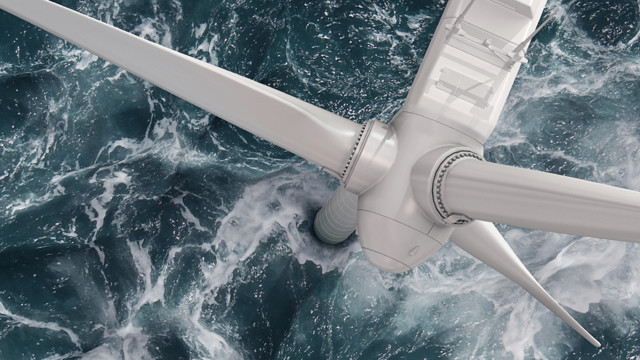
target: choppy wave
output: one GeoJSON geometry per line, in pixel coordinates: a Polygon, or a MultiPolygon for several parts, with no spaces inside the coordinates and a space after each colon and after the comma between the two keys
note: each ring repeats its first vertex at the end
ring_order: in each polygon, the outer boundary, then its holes
{"type": "MultiPolygon", "coordinates": [[[[366,262],[354,238],[337,248],[320,244],[311,233],[312,217],[337,185],[327,173],[140,80],[90,54],[3,13],[0,24],[0,358],[15,359],[417,359],[634,358],[639,356],[640,249],[635,245],[504,227],[499,229],[543,286],[604,344],[600,350],[590,346],[520,288],[454,247],[447,246],[428,262],[406,275],[381,274],[366,262]]],[[[61,3],[154,41],[252,78],[359,122],[375,118],[388,121],[401,105],[443,10],[445,2],[391,1],[362,2],[154,1],[66,1],[61,3]]],[[[492,161],[554,172],[640,190],[640,4],[636,1],[551,1],[549,7],[560,7],[558,18],[535,39],[497,129],[489,140],[485,156],[492,161]]]]}

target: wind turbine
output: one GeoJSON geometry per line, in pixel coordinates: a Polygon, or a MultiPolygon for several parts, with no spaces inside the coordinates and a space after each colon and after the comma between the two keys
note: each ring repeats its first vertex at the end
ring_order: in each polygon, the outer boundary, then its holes
{"type": "Polygon", "coordinates": [[[404,105],[389,124],[374,120],[360,125],[264,85],[148,41],[46,0],[0,0],[0,8],[55,34],[200,107],[318,165],[341,181],[342,185],[318,214],[314,226],[319,237],[329,243],[341,243],[356,227],[365,257],[379,269],[394,273],[409,271],[428,259],[449,240],[470,254],[517,283],[595,346],[601,345],[547,293],[527,270],[491,222],[550,231],[636,242],[640,240],[640,193],[628,190],[542,172],[489,163],[482,159],[483,145],[494,128],[524,57],[526,49],[535,33],[547,0],[450,0],[446,8],[404,105]]]}

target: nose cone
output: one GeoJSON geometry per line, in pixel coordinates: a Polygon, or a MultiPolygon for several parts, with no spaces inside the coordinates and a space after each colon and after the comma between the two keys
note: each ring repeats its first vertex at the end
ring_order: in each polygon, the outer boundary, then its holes
{"type": "Polygon", "coordinates": [[[409,266],[398,261],[388,256],[367,248],[362,248],[366,259],[372,264],[381,270],[391,273],[402,273],[411,270],[409,266]]]}
{"type": "Polygon", "coordinates": [[[442,247],[442,244],[430,236],[398,221],[370,211],[358,210],[358,233],[363,251],[368,261],[381,270],[392,273],[402,273],[410,270],[426,260],[442,247]]]}

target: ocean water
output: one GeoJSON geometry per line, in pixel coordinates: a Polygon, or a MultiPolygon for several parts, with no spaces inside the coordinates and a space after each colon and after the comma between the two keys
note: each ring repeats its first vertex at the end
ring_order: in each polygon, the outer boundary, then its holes
{"type": "MultiPolygon", "coordinates": [[[[0,13],[0,359],[605,359],[640,359],[640,247],[634,244],[548,233],[504,226],[498,228],[542,285],[604,345],[595,349],[516,285],[450,244],[419,268],[403,275],[384,274],[367,263],[354,236],[339,246],[322,245],[311,233],[312,218],[339,183],[320,169],[6,13],[0,13]]],[[[55,1],[154,41],[274,87],[358,122],[374,119],[388,121],[401,106],[445,5],[444,1],[174,0],[68,0],[55,1]]],[[[636,0],[550,0],[549,8],[561,8],[556,19],[536,37],[484,156],[491,161],[548,171],[640,191],[640,2],[636,0]]]]}

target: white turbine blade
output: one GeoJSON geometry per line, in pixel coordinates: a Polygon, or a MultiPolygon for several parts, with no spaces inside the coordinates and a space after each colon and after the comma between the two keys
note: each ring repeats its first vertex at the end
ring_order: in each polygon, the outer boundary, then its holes
{"type": "Polygon", "coordinates": [[[522,287],[541,303],[564,321],[594,346],[600,347],[600,343],[578,323],[542,288],[513,251],[492,223],[478,221],[474,221],[468,225],[456,228],[451,237],[451,241],[471,255],[507,277],[522,287]]]}
{"type": "Polygon", "coordinates": [[[640,192],[628,190],[554,174],[502,165],[476,160],[462,160],[452,166],[445,177],[443,187],[443,200],[445,208],[451,213],[463,214],[473,219],[482,220],[541,230],[625,241],[640,242],[640,192]]]}
{"type": "Polygon", "coordinates": [[[151,42],[46,0],[0,0],[0,8],[13,14],[105,59],[146,80],[234,124],[325,168],[335,174],[339,174],[347,163],[360,129],[360,125],[261,84],[151,42]]]}
{"type": "Polygon", "coordinates": [[[401,111],[415,114],[451,127],[483,144],[494,128],[521,64],[524,60],[524,51],[528,43],[527,39],[535,30],[547,0],[450,0],[445,10],[403,107],[401,111]]]}

